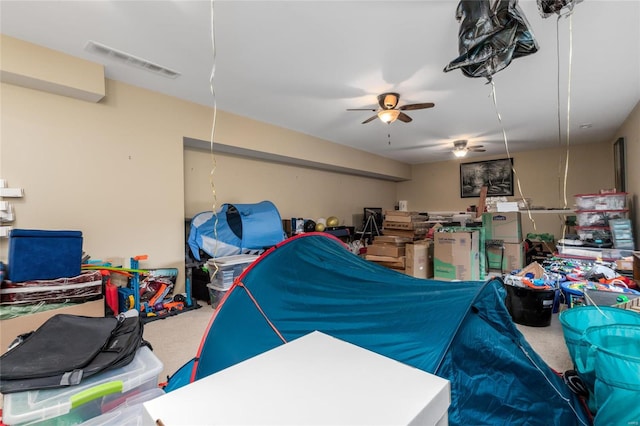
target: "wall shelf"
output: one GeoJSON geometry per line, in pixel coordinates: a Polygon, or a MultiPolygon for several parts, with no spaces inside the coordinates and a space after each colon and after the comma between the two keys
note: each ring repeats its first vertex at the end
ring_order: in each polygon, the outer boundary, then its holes
{"type": "MultiPolygon", "coordinates": [[[[575,214],[575,210],[567,209],[553,209],[545,210],[539,209],[541,210],[529,210],[532,214],[560,214],[571,215],[575,214]]],[[[527,210],[521,210],[519,211],[523,214],[527,214],[527,210]]]]}

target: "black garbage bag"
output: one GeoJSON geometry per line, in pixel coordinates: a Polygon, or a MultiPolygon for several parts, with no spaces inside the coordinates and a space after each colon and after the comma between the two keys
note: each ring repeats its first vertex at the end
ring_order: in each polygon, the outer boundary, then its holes
{"type": "Polygon", "coordinates": [[[448,64],[444,69],[444,73],[459,68],[468,77],[484,77],[491,81],[493,75],[508,66],[513,59],[534,53],[538,50],[538,45],[523,13],[519,7],[516,0],[461,0],[458,5],[456,13],[456,19],[461,22],[459,33],[459,56],[448,64]]]}
{"type": "Polygon", "coordinates": [[[560,15],[563,9],[566,9],[570,13],[573,9],[574,5],[582,1],[583,0],[537,0],[537,5],[540,13],[543,18],[546,18],[554,14],[560,15]]]}

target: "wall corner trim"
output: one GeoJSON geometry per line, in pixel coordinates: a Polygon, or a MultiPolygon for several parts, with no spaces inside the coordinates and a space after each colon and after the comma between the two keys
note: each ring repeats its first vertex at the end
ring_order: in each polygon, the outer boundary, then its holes
{"type": "Polygon", "coordinates": [[[396,182],[408,181],[409,179],[402,177],[383,174],[360,169],[351,168],[334,165],[329,163],[319,162],[277,154],[260,151],[228,145],[214,142],[212,147],[209,141],[202,140],[188,137],[183,137],[183,143],[184,147],[198,150],[211,151],[223,154],[272,162],[338,173],[382,180],[396,182]]]}

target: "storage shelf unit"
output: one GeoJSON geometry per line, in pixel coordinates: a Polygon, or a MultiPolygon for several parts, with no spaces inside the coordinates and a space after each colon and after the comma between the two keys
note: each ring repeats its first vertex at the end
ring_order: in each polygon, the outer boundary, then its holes
{"type": "Polygon", "coordinates": [[[576,204],[577,208],[576,213],[578,234],[585,243],[599,245],[602,247],[610,247],[614,246],[610,226],[610,220],[627,219],[628,215],[628,209],[626,208],[627,198],[627,193],[611,193],[609,194],[579,194],[575,196],[576,204]]]}

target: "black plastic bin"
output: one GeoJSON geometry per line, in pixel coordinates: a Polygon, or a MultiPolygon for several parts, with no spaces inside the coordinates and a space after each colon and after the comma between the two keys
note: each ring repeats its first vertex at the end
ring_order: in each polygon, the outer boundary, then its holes
{"type": "Polygon", "coordinates": [[[507,294],[505,304],[514,322],[522,325],[538,327],[550,326],[554,302],[557,290],[555,289],[535,289],[504,284],[507,294]]]}

